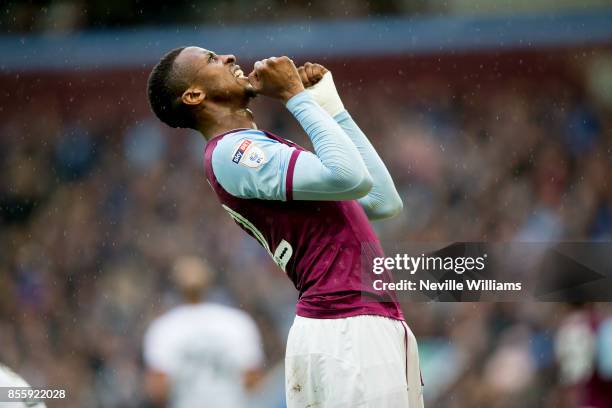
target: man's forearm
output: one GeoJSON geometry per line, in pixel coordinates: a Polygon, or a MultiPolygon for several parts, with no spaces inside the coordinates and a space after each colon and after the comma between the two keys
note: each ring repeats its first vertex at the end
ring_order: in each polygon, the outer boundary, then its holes
{"type": "Polygon", "coordinates": [[[368,194],[359,200],[370,219],[381,219],[391,217],[400,212],[402,208],[402,201],[396,189],[393,181],[386,167],[374,148],[366,136],[354,121],[348,112],[345,110],[334,116],[334,119],[354,144],[364,162],[373,182],[372,188],[368,194]]]}
{"type": "Polygon", "coordinates": [[[306,89],[322,107],[334,118],[356,147],[372,178],[373,184],[372,188],[368,194],[359,200],[370,219],[379,219],[391,217],[402,210],[402,202],[396,190],[392,179],[384,164],[367,138],[350,116],[345,109],[336,89],[331,72],[326,72],[319,82],[306,89]]]}
{"type": "Polygon", "coordinates": [[[303,92],[288,100],[287,107],[303,127],[313,144],[317,156],[323,167],[314,181],[320,179],[327,181],[328,189],[331,193],[335,186],[337,192],[348,191],[355,191],[357,198],[367,194],[371,186],[371,177],[356,147],[349,137],[327,112],[322,109],[307,92],[303,92]]]}

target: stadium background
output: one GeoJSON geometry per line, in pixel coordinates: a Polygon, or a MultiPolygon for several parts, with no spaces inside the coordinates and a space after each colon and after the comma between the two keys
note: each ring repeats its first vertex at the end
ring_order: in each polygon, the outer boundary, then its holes
{"type": "MultiPolygon", "coordinates": [[[[283,406],[282,357],[296,297],[294,289],[257,243],[238,229],[213,198],[202,174],[202,139],[191,131],[167,129],[149,113],[145,95],[146,78],[154,62],[170,47],[194,43],[222,53],[234,53],[246,72],[256,58],[288,54],[300,64],[310,59],[330,67],[346,105],[380,152],[395,179],[406,206],[400,218],[375,224],[382,241],[610,240],[612,236],[612,4],[608,1],[386,1],[298,2],[234,0],[147,5],[114,1],[38,1],[2,3],[0,19],[0,158],[0,359],[37,386],[50,385],[69,388],[71,399],[53,407],[147,407],[142,387],[141,335],[150,321],[177,301],[168,277],[169,266],[179,255],[198,254],[208,259],[220,273],[208,299],[239,306],[256,319],[264,338],[267,376],[253,406],[283,406]]],[[[440,303],[410,305],[404,312],[419,340],[428,407],[576,407],[589,380],[611,381],[612,307],[607,303],[574,305],[554,303],[440,303]]],[[[260,98],[252,105],[259,126],[306,145],[295,121],[280,104],[260,98]]]]}

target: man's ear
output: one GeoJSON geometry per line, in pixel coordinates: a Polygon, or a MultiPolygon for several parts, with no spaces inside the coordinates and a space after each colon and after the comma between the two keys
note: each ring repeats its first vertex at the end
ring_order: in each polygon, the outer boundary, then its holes
{"type": "Polygon", "coordinates": [[[183,103],[190,105],[197,105],[201,103],[205,98],[205,94],[201,88],[195,87],[190,87],[183,93],[181,98],[183,103]]]}

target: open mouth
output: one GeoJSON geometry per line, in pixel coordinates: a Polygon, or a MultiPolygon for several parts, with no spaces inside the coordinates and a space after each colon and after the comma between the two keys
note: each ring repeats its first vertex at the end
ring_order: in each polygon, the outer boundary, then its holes
{"type": "Polygon", "coordinates": [[[233,70],[232,72],[235,77],[239,79],[247,79],[247,78],[244,74],[239,65],[236,65],[233,70]]]}

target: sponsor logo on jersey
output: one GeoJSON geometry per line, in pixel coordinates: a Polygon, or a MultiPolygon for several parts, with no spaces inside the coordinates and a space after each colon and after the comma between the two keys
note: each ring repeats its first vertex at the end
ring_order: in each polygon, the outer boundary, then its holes
{"type": "Polygon", "coordinates": [[[237,164],[240,163],[240,162],[244,155],[247,150],[252,143],[252,141],[250,140],[245,140],[240,143],[238,147],[234,152],[232,156],[232,161],[237,164]]]}
{"type": "Polygon", "coordinates": [[[263,150],[259,147],[251,140],[244,140],[237,145],[234,150],[232,154],[232,161],[236,164],[240,164],[247,167],[252,168],[257,168],[265,163],[265,154],[263,150]]]}

